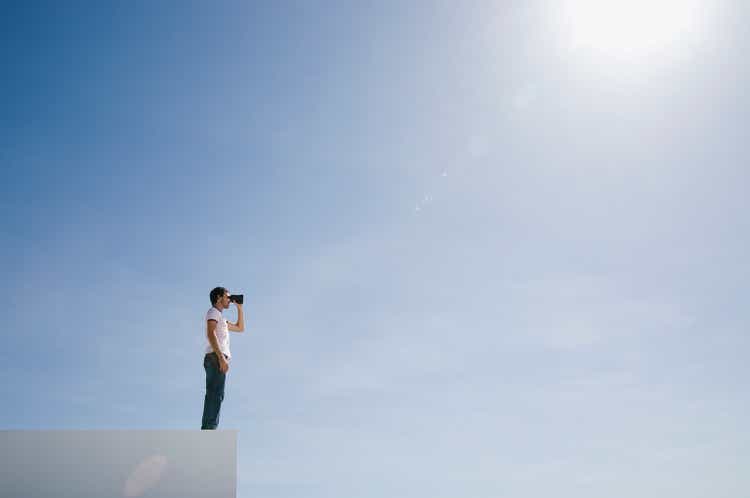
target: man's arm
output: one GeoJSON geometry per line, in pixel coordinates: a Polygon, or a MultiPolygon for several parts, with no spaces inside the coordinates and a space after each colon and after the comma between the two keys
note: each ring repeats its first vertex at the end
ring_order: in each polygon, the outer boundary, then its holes
{"type": "Polygon", "coordinates": [[[235,332],[244,332],[244,320],[243,309],[242,304],[236,303],[235,304],[237,308],[238,318],[237,322],[235,323],[228,322],[228,330],[235,332]]]}
{"type": "Polygon", "coordinates": [[[218,341],[215,333],[216,327],[218,322],[213,319],[207,319],[207,337],[214,352],[219,360],[220,369],[224,374],[228,368],[228,365],[224,356],[219,347],[218,341]]]}

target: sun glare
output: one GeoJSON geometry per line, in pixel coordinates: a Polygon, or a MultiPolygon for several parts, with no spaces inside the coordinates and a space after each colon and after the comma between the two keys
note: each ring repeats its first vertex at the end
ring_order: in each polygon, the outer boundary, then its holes
{"type": "Polygon", "coordinates": [[[705,15],[705,1],[697,0],[564,0],[558,4],[562,14],[558,17],[568,49],[583,50],[621,61],[626,60],[640,60],[657,56],[677,53],[687,46],[695,42],[701,30],[701,23],[705,15]]]}

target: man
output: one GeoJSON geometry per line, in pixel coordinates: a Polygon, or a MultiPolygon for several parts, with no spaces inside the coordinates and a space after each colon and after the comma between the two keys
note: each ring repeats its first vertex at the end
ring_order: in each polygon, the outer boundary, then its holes
{"type": "Polygon", "coordinates": [[[237,303],[237,323],[230,323],[223,316],[222,311],[230,307],[230,294],[228,290],[222,287],[216,287],[209,293],[212,306],[206,314],[206,326],[207,342],[204,359],[204,368],[206,372],[206,390],[201,430],[214,430],[218,427],[220,409],[224,396],[225,381],[231,359],[231,353],[229,347],[229,331],[238,332],[244,332],[244,321],[242,304],[237,303]]]}

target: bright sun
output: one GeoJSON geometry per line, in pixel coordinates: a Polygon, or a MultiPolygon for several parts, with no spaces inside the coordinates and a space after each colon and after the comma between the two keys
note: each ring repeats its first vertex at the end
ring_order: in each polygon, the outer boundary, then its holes
{"type": "Polygon", "coordinates": [[[706,0],[562,0],[557,5],[561,10],[558,18],[567,46],[574,50],[583,50],[620,61],[631,60],[640,60],[681,51],[685,46],[695,42],[700,34],[702,22],[706,17],[705,8],[706,0]]]}

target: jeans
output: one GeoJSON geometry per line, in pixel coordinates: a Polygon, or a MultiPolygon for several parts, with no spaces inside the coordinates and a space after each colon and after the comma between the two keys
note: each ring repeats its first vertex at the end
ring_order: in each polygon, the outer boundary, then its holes
{"type": "Polygon", "coordinates": [[[204,368],[206,372],[206,392],[204,400],[204,405],[201,430],[214,430],[218,427],[220,409],[224,396],[224,391],[226,375],[220,371],[218,358],[216,354],[212,352],[205,355],[204,360],[204,368]]]}

